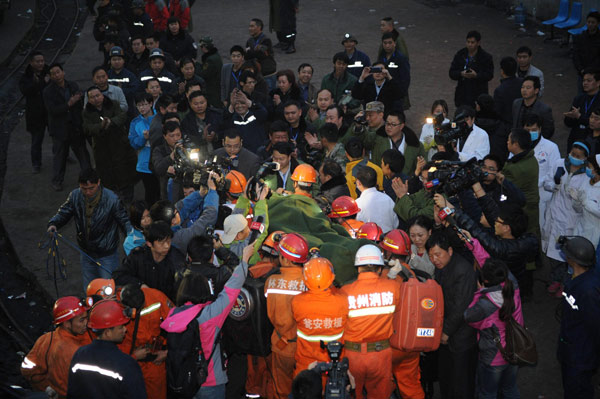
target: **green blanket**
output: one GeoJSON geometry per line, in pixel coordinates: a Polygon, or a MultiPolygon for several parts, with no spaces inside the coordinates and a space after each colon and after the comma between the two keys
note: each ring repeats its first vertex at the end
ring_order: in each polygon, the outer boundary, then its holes
{"type": "Polygon", "coordinates": [[[354,264],[354,256],[359,247],[372,242],[365,239],[357,240],[351,239],[345,229],[341,226],[331,222],[321,210],[314,200],[301,195],[294,195],[286,196],[274,195],[268,200],[269,232],[280,230],[287,232],[297,232],[307,239],[310,248],[318,247],[322,256],[330,260],[334,266],[337,282],[342,284],[357,277],[357,273],[354,264]]]}

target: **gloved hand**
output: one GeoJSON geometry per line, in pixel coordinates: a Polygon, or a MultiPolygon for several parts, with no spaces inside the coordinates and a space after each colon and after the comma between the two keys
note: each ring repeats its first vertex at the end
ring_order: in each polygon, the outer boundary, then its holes
{"type": "Polygon", "coordinates": [[[395,259],[393,259],[388,262],[388,265],[392,267],[391,268],[386,276],[390,279],[395,279],[398,274],[402,271],[403,267],[399,261],[395,259]]]}

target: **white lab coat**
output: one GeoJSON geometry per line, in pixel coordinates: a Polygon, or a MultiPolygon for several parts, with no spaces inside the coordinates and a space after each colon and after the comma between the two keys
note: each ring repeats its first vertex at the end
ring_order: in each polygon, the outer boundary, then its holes
{"type": "Polygon", "coordinates": [[[489,137],[486,131],[473,124],[473,129],[461,148],[461,140],[458,140],[457,145],[457,149],[460,148],[458,153],[460,161],[466,162],[467,161],[474,157],[478,160],[482,160],[490,151],[489,137]]]}
{"type": "Polygon", "coordinates": [[[578,216],[573,234],[576,235],[585,237],[596,247],[600,238],[600,182],[597,182],[593,185],[589,184],[589,181],[585,184],[580,192],[580,197],[574,201],[574,209],[578,212],[578,216]]]}
{"type": "Polygon", "coordinates": [[[363,222],[375,222],[382,230],[384,234],[398,227],[399,221],[394,209],[394,202],[387,194],[380,192],[374,187],[372,187],[362,192],[360,196],[356,201],[361,211],[357,214],[356,219],[363,222]]]}
{"type": "Polygon", "coordinates": [[[539,178],[538,182],[540,202],[539,203],[539,216],[540,230],[544,224],[545,211],[548,201],[552,198],[552,193],[545,190],[544,187],[544,182],[548,176],[552,181],[555,171],[552,170],[552,166],[560,157],[559,147],[553,142],[543,137],[534,148],[534,155],[538,161],[539,171],[539,178]]]}
{"type": "Polygon", "coordinates": [[[554,181],[554,175],[558,167],[562,167],[566,169],[564,165],[564,159],[560,159],[553,164],[551,175],[547,176],[544,182],[544,189],[552,193],[551,198],[547,205],[545,213],[545,221],[542,230],[542,250],[549,257],[556,260],[561,261],[565,260],[556,245],[559,236],[564,235],[572,235],[578,218],[578,214],[573,206],[574,200],[581,197],[581,192],[585,185],[589,183],[589,179],[585,173],[575,175],[565,173],[561,178],[560,184],[556,185],[554,181]]]}

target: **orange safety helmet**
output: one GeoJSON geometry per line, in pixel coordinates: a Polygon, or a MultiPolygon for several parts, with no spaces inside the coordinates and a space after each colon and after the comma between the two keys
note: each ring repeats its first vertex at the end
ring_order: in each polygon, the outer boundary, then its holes
{"type": "Polygon", "coordinates": [[[317,171],[311,165],[307,164],[300,164],[295,168],[291,177],[292,180],[301,183],[308,183],[313,184],[317,182],[317,171]]]}
{"type": "Polygon", "coordinates": [[[399,229],[395,229],[388,232],[385,236],[383,240],[379,244],[382,250],[386,250],[394,254],[406,256],[411,254],[411,244],[410,239],[408,235],[405,231],[399,229]]]}
{"type": "Polygon", "coordinates": [[[224,178],[230,181],[230,186],[228,192],[233,195],[238,195],[242,194],[246,186],[247,182],[246,178],[242,173],[238,171],[232,170],[224,178]]]}
{"type": "Polygon", "coordinates": [[[270,234],[267,237],[262,243],[261,250],[269,254],[269,255],[277,257],[279,252],[279,243],[286,232],[280,231],[275,231],[270,234]]]}
{"type": "Polygon", "coordinates": [[[86,290],[86,294],[89,298],[94,295],[101,296],[104,300],[115,294],[115,290],[116,286],[114,279],[105,279],[99,278],[91,281],[88,285],[86,290]]]}
{"type": "Polygon", "coordinates": [[[374,241],[378,243],[381,239],[383,235],[383,231],[376,223],[372,222],[368,222],[361,225],[356,234],[356,239],[365,238],[374,241]]]}
{"type": "Polygon", "coordinates": [[[358,206],[356,202],[352,197],[348,196],[340,196],[333,201],[331,205],[331,211],[328,216],[330,218],[345,218],[350,216],[355,215],[361,210],[358,206]]]}
{"type": "Polygon", "coordinates": [[[306,239],[299,234],[295,233],[289,233],[282,238],[279,243],[279,253],[285,258],[293,262],[298,263],[303,263],[307,261],[309,252],[309,247],[306,239]]]}
{"type": "Polygon", "coordinates": [[[87,311],[80,299],[74,296],[67,296],[58,299],[55,303],[53,309],[53,324],[59,324],[67,321],[77,316],[87,311]]]}
{"type": "Polygon", "coordinates": [[[356,239],[357,237],[357,233],[362,225],[364,224],[364,222],[356,220],[357,219],[346,219],[348,220],[344,220],[341,224],[351,237],[351,238],[356,239]]]}
{"type": "Polygon", "coordinates": [[[306,286],[309,290],[318,291],[323,291],[330,287],[335,278],[335,274],[333,270],[333,265],[328,259],[321,257],[311,258],[304,266],[303,271],[303,279],[306,286]]]}
{"type": "Polygon", "coordinates": [[[128,323],[131,319],[126,316],[124,307],[118,302],[114,300],[101,300],[93,306],[90,312],[88,326],[93,329],[98,330],[110,328],[128,323]]]}

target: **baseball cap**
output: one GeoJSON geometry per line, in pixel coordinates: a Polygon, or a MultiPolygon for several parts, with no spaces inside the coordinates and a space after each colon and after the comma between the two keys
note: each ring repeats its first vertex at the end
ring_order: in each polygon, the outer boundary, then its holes
{"type": "Polygon", "coordinates": [[[115,46],[111,48],[109,54],[110,58],[117,56],[120,57],[124,58],[124,52],[122,48],[118,46],[115,46]]]}
{"type": "Polygon", "coordinates": [[[369,111],[378,112],[384,112],[384,104],[381,102],[377,101],[373,101],[366,104],[365,112],[371,112],[369,111]]]}
{"type": "Polygon", "coordinates": [[[164,53],[162,49],[158,48],[154,48],[150,53],[149,58],[151,59],[157,57],[161,57],[159,58],[165,59],[164,53]]]}
{"type": "Polygon", "coordinates": [[[220,240],[225,244],[231,244],[235,238],[235,236],[247,226],[248,226],[248,222],[244,216],[240,214],[232,214],[227,217],[224,221],[224,233],[220,240]]]}

